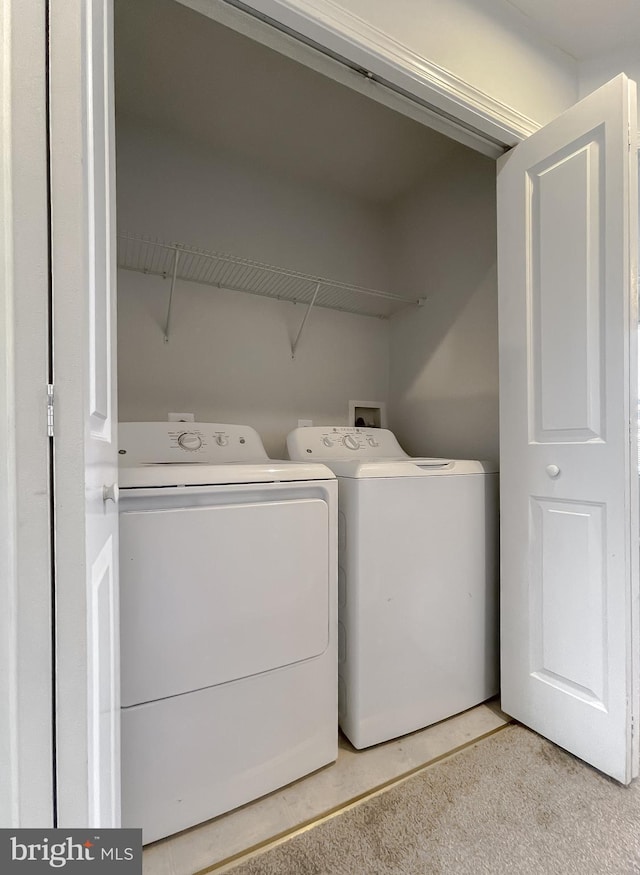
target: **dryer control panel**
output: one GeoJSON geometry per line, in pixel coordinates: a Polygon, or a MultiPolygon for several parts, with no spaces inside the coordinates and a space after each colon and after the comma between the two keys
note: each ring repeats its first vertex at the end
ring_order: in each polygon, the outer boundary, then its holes
{"type": "Polygon", "coordinates": [[[375,459],[409,459],[407,455],[402,449],[393,433],[387,429],[330,426],[299,427],[290,433],[287,439],[287,448],[290,458],[295,461],[312,460],[375,459]]]}
{"type": "Polygon", "coordinates": [[[231,424],[184,422],[133,422],[119,424],[119,458],[121,467],[129,467],[150,464],[200,464],[211,465],[238,462],[253,463],[269,459],[257,431],[248,426],[231,424]]]}

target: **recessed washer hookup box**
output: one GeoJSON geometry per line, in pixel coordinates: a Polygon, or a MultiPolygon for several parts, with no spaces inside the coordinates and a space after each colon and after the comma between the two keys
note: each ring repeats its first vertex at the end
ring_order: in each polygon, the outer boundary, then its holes
{"type": "Polygon", "coordinates": [[[28,829],[0,829],[0,872],[9,875],[21,873],[49,873],[57,871],[82,874],[95,873],[99,875],[142,875],[142,830],[133,828],[115,829],[84,828],[80,829],[28,829]]]}

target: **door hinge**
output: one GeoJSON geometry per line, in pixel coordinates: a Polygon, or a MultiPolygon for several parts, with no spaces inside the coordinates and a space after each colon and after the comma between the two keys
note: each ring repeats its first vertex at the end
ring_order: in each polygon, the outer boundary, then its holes
{"type": "Polygon", "coordinates": [[[47,436],[52,437],[54,436],[54,384],[47,384],[47,436]]]}

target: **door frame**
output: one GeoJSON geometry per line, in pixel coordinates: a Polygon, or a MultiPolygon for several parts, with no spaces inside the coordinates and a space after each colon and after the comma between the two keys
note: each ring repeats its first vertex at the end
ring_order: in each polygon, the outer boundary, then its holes
{"type": "Polygon", "coordinates": [[[47,6],[45,0],[0,0],[0,27],[2,99],[0,103],[0,227],[0,263],[3,277],[0,286],[0,527],[0,715],[0,824],[4,827],[48,827],[54,825],[52,635],[53,596],[52,580],[50,461],[51,441],[47,434],[47,385],[50,380],[49,305],[49,241],[47,145],[47,6]]]}
{"type": "MultiPolygon", "coordinates": [[[[85,527],[86,498],[84,488],[84,412],[83,395],[88,378],[85,361],[70,362],[67,354],[62,370],[56,361],[57,402],[55,436],[55,542],[57,587],[55,624],[57,640],[55,685],[57,692],[56,754],[57,798],[60,824],[79,826],[92,822],[88,767],[90,744],[86,730],[91,698],[91,654],[86,643],[91,605],[86,593],[85,570],[86,557],[78,553],[85,527]]],[[[64,52],[56,55],[57,63],[51,65],[50,102],[50,161],[53,168],[51,190],[51,219],[56,280],[53,337],[63,336],[58,320],[73,321],[76,331],[88,337],[85,291],[82,282],[86,268],[81,240],[83,231],[77,207],[84,196],[78,185],[77,168],[91,164],[90,145],[78,135],[84,97],[81,80],[86,77],[84,35],[80,14],[81,0],[56,0],[55,19],[50,22],[52,40],[64,43],[64,52]],[[57,253],[64,253],[63,265],[57,253]],[[61,287],[59,277],[66,278],[61,287]]],[[[352,69],[359,64],[349,53],[351,68],[333,57],[329,46],[325,52],[304,44],[295,36],[284,33],[221,0],[179,0],[187,6],[273,47],[370,96],[392,106],[399,101],[405,113],[456,132],[455,117],[443,119],[424,107],[425,82],[415,84],[416,102],[382,88],[371,94],[371,83],[352,69]]],[[[521,136],[504,135],[502,141],[485,140],[461,119],[464,142],[495,157],[521,136]]],[[[380,59],[379,70],[391,69],[391,63],[380,59]]]]}
{"type": "Polygon", "coordinates": [[[410,48],[331,0],[176,0],[181,4],[342,84],[492,158],[496,158],[540,128],[540,124],[512,107],[416,53],[410,48]]]}
{"type": "MultiPolygon", "coordinates": [[[[470,114],[475,114],[476,132],[485,131],[494,144],[494,152],[501,152],[519,142],[539,126],[490,97],[464,82],[388,39],[385,45],[380,33],[352,15],[349,28],[346,11],[342,20],[323,21],[318,14],[312,15],[310,5],[305,13],[294,10],[289,0],[258,0],[245,4],[245,12],[235,7],[235,0],[178,0],[183,4],[278,50],[364,93],[413,117],[438,129],[437,108],[447,113],[455,126],[457,121],[468,131],[470,114]],[[263,12],[273,23],[265,23],[246,11],[251,5],[254,14],[262,7],[263,12]],[[363,69],[374,72],[374,84],[361,74],[363,69]],[[397,85],[396,94],[386,84],[397,85]],[[337,55],[349,65],[337,60],[337,55]]],[[[57,479],[74,478],[74,444],[78,438],[77,410],[60,409],[58,416],[62,428],[57,439],[59,458],[57,479]]],[[[77,685],[79,676],[87,671],[85,643],[80,635],[78,639],[77,661],[74,665],[67,651],[66,666],[58,666],[59,682],[68,683],[70,678],[59,675],[69,672],[77,685]]],[[[67,602],[59,617],[70,633],[76,623],[84,628],[87,618],[82,605],[75,609],[67,602]]],[[[87,789],[82,783],[82,768],[66,778],[72,783],[66,787],[67,794],[78,792],[78,813],[84,807],[87,789]]],[[[84,496],[76,495],[69,488],[68,495],[71,504],[66,509],[72,516],[84,508],[84,496]]],[[[66,35],[69,52],[80,52],[81,35],[73,30],[66,35]]],[[[16,346],[30,339],[28,329],[19,328],[15,335],[16,346]]],[[[50,634],[51,616],[39,624],[40,634],[50,634]]],[[[85,720],[86,697],[77,701],[78,714],[85,720]]],[[[29,41],[24,39],[24,56],[32,61],[34,52],[29,50],[29,41]]],[[[20,425],[17,441],[27,436],[27,429],[20,425]]],[[[68,569],[73,570],[73,555],[65,556],[68,569]]],[[[75,103],[79,98],[75,93],[66,99],[75,103]]],[[[69,736],[64,743],[70,745],[78,740],[69,736]]],[[[0,428],[5,428],[6,419],[2,418],[0,428]]],[[[21,0],[13,0],[13,6],[18,7],[21,0]]],[[[0,0],[6,6],[12,0],[0,0]]],[[[45,457],[42,447],[37,451],[45,457]]]]}

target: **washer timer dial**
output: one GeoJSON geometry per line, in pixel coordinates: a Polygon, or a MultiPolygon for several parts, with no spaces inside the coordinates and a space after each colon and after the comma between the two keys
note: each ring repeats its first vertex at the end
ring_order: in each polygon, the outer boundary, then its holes
{"type": "Polygon", "coordinates": [[[186,432],[179,435],[178,440],[178,445],[182,448],[189,451],[196,451],[202,447],[202,440],[199,435],[191,432],[186,432]]]}

